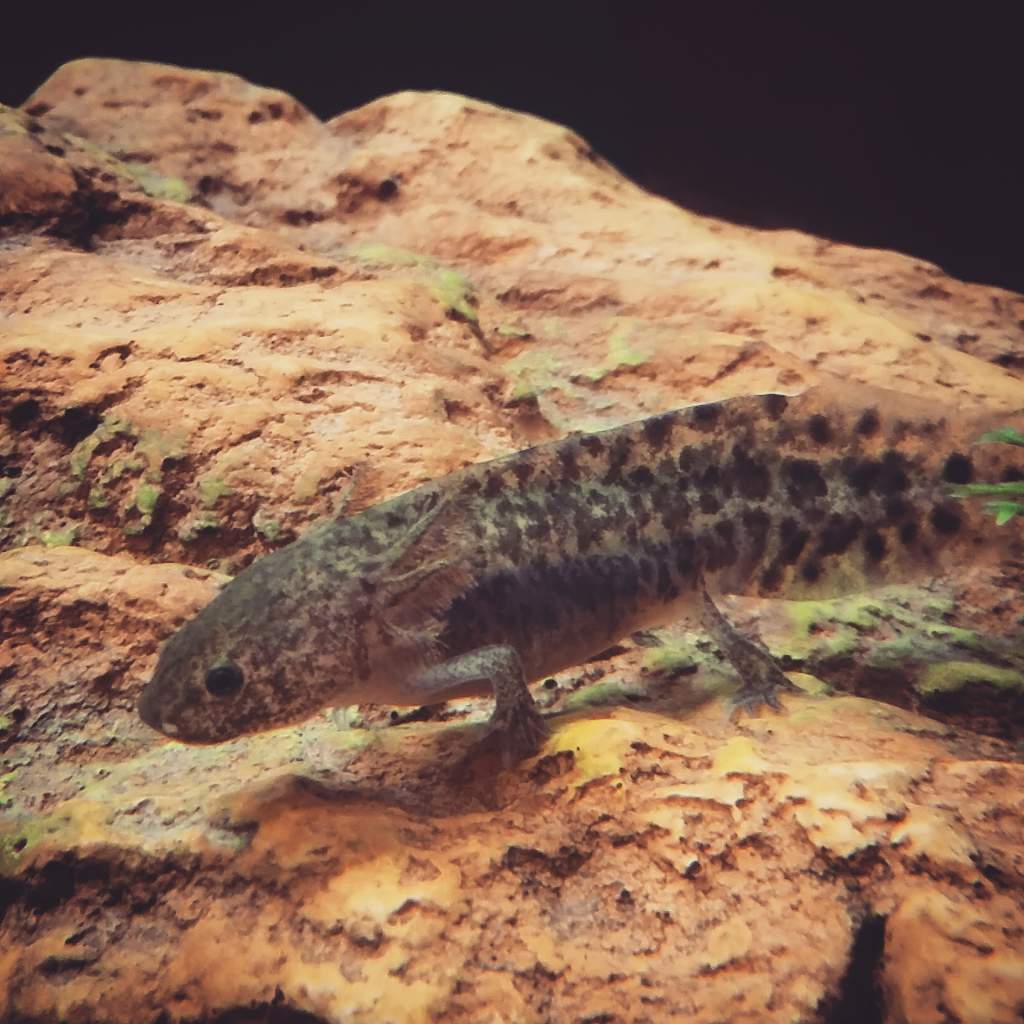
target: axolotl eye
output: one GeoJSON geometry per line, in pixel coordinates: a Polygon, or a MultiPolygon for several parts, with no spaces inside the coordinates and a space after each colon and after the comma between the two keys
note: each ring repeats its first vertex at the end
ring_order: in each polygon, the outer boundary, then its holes
{"type": "Polygon", "coordinates": [[[222,698],[230,697],[238,693],[244,685],[244,677],[240,668],[233,664],[219,664],[209,670],[205,678],[205,685],[208,692],[215,697],[222,698]]]}

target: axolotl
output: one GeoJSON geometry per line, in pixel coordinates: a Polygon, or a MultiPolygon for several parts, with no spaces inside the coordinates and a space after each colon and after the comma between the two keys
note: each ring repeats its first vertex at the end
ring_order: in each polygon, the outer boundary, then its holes
{"type": "Polygon", "coordinates": [[[954,498],[951,487],[979,480],[1020,479],[1009,445],[974,445],[982,430],[1005,423],[1006,417],[968,415],[933,402],[864,386],[828,382],[795,395],[765,394],[694,405],[600,432],[582,433],[461,469],[352,515],[321,522],[292,544],[255,560],[166,642],[138,706],[144,722],[181,742],[210,743],[300,721],[327,707],[363,703],[415,706],[494,693],[488,740],[509,762],[537,752],[547,731],[527,684],[589,659],[631,632],[696,615],[741,676],[737,708],[775,705],[789,681],[761,643],[738,632],[715,605],[720,593],[819,600],[940,573],[956,565],[996,559],[1020,538],[1015,524],[997,528],[983,506],[954,498]]]}

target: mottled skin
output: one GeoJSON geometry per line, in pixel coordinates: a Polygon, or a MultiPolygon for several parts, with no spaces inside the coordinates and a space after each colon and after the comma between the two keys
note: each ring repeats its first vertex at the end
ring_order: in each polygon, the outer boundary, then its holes
{"type": "Polygon", "coordinates": [[[698,616],[745,678],[741,703],[772,703],[785,679],[761,646],[737,635],[715,608],[708,591],[797,599],[833,597],[888,582],[933,575],[952,565],[995,558],[1017,534],[1014,527],[996,528],[982,507],[950,497],[950,484],[1014,478],[1009,446],[972,444],[991,425],[927,401],[863,386],[830,384],[793,396],[750,396],[687,408],[599,433],[576,435],[451,474],[350,517],[318,525],[295,543],[252,564],[168,641],[139,705],[143,720],[180,740],[214,742],[300,720],[327,706],[365,702],[417,705],[494,691],[496,737],[511,757],[535,751],[545,730],[524,684],[581,662],[635,629],[666,623],[690,612],[698,616]]]}

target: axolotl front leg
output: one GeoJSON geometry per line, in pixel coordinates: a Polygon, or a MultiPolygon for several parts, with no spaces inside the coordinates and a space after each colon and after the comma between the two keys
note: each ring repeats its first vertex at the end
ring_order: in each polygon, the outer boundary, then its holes
{"type": "Polygon", "coordinates": [[[421,697],[423,704],[436,703],[464,696],[478,695],[482,685],[489,685],[494,693],[495,707],[489,722],[489,730],[480,747],[495,746],[501,755],[505,768],[536,753],[549,731],[527,687],[520,657],[513,647],[506,645],[488,645],[469,651],[423,670],[407,682],[409,690],[421,697]]]}

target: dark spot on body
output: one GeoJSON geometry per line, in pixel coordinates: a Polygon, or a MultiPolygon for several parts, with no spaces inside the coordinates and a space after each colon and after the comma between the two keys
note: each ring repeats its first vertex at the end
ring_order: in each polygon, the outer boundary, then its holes
{"type": "Polygon", "coordinates": [[[671,601],[679,596],[679,589],[673,582],[669,567],[666,562],[659,560],[658,565],[658,581],[657,590],[658,596],[664,600],[671,601]]]}
{"type": "Polygon", "coordinates": [[[650,497],[650,502],[653,508],[659,511],[675,503],[678,499],[674,490],[666,483],[664,479],[658,479],[656,473],[652,484],[647,491],[650,497]]]}
{"type": "Polygon", "coordinates": [[[696,429],[704,431],[713,429],[720,417],[721,412],[720,403],[705,403],[694,407],[692,413],[692,421],[693,425],[696,429]]]}
{"type": "Polygon", "coordinates": [[[591,513],[589,508],[584,505],[576,509],[574,520],[574,527],[576,535],[578,551],[584,552],[600,540],[603,530],[603,526],[591,513]]]}
{"type": "Polygon", "coordinates": [[[782,581],[782,569],[777,561],[772,563],[762,574],[760,583],[762,591],[773,592],[779,589],[782,581]]]}
{"type": "Polygon", "coordinates": [[[730,544],[734,544],[735,529],[733,523],[729,520],[720,520],[715,523],[714,528],[715,533],[730,544]]]}
{"type": "Polygon", "coordinates": [[[676,463],[674,457],[670,456],[662,456],[658,461],[656,469],[656,474],[667,481],[670,480],[677,482],[678,475],[676,463]]]}
{"type": "Polygon", "coordinates": [[[870,407],[862,413],[856,424],[855,429],[856,433],[864,437],[870,437],[878,432],[880,425],[880,420],[876,409],[870,407]]]}
{"type": "Polygon", "coordinates": [[[955,507],[947,504],[934,507],[930,515],[930,520],[933,527],[938,533],[949,535],[957,532],[963,523],[955,507]]]}
{"type": "Polygon", "coordinates": [[[780,534],[781,542],[779,557],[784,564],[794,564],[799,558],[809,538],[809,532],[801,527],[794,519],[790,518],[783,521],[780,525],[780,534]]]}
{"type": "Polygon", "coordinates": [[[944,466],[942,476],[946,482],[954,484],[966,484],[971,482],[974,476],[973,463],[969,456],[962,453],[957,452],[950,455],[947,459],[944,466]]]}
{"type": "Polygon", "coordinates": [[[665,414],[648,419],[644,422],[643,431],[647,443],[656,450],[665,445],[671,433],[674,419],[673,414],[665,414]]]}
{"type": "Polygon", "coordinates": [[[669,533],[673,533],[687,524],[691,515],[690,503],[684,498],[677,496],[661,505],[661,520],[664,527],[669,533]]]}
{"type": "Polygon", "coordinates": [[[639,466],[631,471],[628,476],[631,486],[645,488],[653,484],[655,478],[653,472],[646,466],[639,466]]]}
{"type": "Polygon", "coordinates": [[[506,492],[497,498],[494,508],[497,513],[498,522],[502,523],[512,519],[516,510],[516,507],[509,498],[506,492]]]}
{"type": "Polygon", "coordinates": [[[522,531],[515,519],[511,519],[504,524],[500,540],[500,551],[514,563],[518,563],[522,558],[523,538],[522,531]]]}
{"type": "Polygon", "coordinates": [[[495,497],[504,489],[504,482],[500,473],[492,471],[488,471],[485,478],[485,483],[483,491],[484,495],[489,498],[495,497]]]}
{"type": "Polygon", "coordinates": [[[848,483],[859,495],[864,496],[873,488],[881,473],[881,463],[873,459],[866,459],[859,461],[852,458],[843,460],[842,469],[843,473],[848,483]]]}
{"type": "Polygon", "coordinates": [[[751,458],[741,447],[735,447],[733,454],[733,476],[740,495],[751,500],[761,500],[767,497],[771,483],[771,475],[765,466],[751,458]]]}
{"type": "Polygon", "coordinates": [[[580,475],[579,467],[576,460],[575,452],[570,448],[563,448],[558,451],[558,456],[561,466],[562,478],[566,481],[575,481],[579,479],[580,475]]]}
{"type": "Polygon", "coordinates": [[[827,486],[817,463],[810,460],[789,458],[784,461],[783,468],[788,492],[791,499],[798,505],[802,504],[817,497],[824,497],[827,493],[827,486]]]}
{"type": "Polygon", "coordinates": [[[675,558],[676,567],[679,573],[684,577],[692,573],[697,565],[697,551],[695,539],[689,533],[683,533],[672,538],[671,544],[675,558]]]}
{"type": "Polygon", "coordinates": [[[704,471],[699,478],[697,482],[698,487],[703,490],[715,489],[721,484],[721,475],[718,466],[714,465],[710,465],[704,471]]]}
{"type": "Polygon", "coordinates": [[[742,515],[742,525],[747,541],[747,554],[752,563],[756,564],[763,556],[767,546],[767,538],[771,523],[770,516],[763,510],[759,508],[745,510],[742,515]]]}
{"type": "Polygon", "coordinates": [[[579,442],[589,455],[596,456],[603,452],[605,446],[603,441],[598,437],[594,435],[586,435],[580,438],[579,442]]]}
{"type": "Polygon", "coordinates": [[[734,536],[734,527],[731,521],[723,520],[715,523],[712,531],[703,538],[703,546],[706,552],[705,561],[706,569],[713,571],[736,564],[737,554],[734,536]]]}
{"type": "Polygon", "coordinates": [[[627,436],[619,435],[612,443],[608,457],[608,469],[602,481],[606,484],[617,483],[621,481],[623,467],[630,457],[632,442],[627,436]]]}
{"type": "Polygon", "coordinates": [[[917,540],[919,529],[917,522],[910,521],[902,524],[899,530],[899,539],[906,547],[912,544],[917,540]]]}
{"type": "Polygon", "coordinates": [[[804,506],[801,510],[801,514],[804,521],[810,524],[817,524],[824,521],[828,512],[828,507],[825,503],[816,501],[804,506]]]}
{"type": "Polygon", "coordinates": [[[865,552],[869,560],[873,562],[880,562],[885,556],[887,549],[886,541],[883,535],[877,531],[870,531],[864,539],[864,546],[865,552]]]}
{"type": "Polygon", "coordinates": [[[817,561],[811,560],[803,564],[800,571],[803,579],[809,583],[814,583],[821,577],[821,566],[817,561]]]}
{"type": "Polygon", "coordinates": [[[825,415],[819,413],[811,416],[808,421],[808,432],[813,440],[817,443],[823,445],[828,444],[832,439],[832,429],[828,419],[825,415]]]}
{"type": "Polygon", "coordinates": [[[784,413],[788,405],[788,399],[786,396],[777,394],[770,394],[762,396],[762,404],[767,414],[771,419],[776,420],[784,413]]]}
{"type": "Polygon", "coordinates": [[[824,555],[843,554],[856,538],[862,527],[862,520],[857,515],[846,518],[839,514],[834,513],[829,518],[822,531],[819,544],[819,554],[824,555]]]}
{"type": "Polygon", "coordinates": [[[887,451],[882,459],[880,474],[876,482],[876,488],[880,493],[891,495],[909,488],[910,484],[909,478],[905,470],[906,459],[901,453],[894,451],[887,451]]]}
{"type": "Polygon", "coordinates": [[[886,499],[884,506],[886,516],[889,521],[896,522],[905,518],[912,512],[912,508],[900,495],[886,499]]]}
{"type": "Polygon", "coordinates": [[[890,430],[890,443],[895,444],[899,444],[914,432],[915,424],[907,420],[901,419],[897,419],[890,430]]]}
{"type": "Polygon", "coordinates": [[[531,540],[535,541],[547,538],[550,532],[549,524],[543,513],[539,513],[535,516],[529,517],[525,529],[526,536],[531,540]]]}
{"type": "Polygon", "coordinates": [[[711,515],[717,514],[721,509],[721,503],[715,495],[710,491],[704,491],[700,494],[699,501],[699,508],[704,514],[711,515]]]}
{"type": "Polygon", "coordinates": [[[532,476],[535,468],[526,460],[520,460],[514,465],[513,470],[517,479],[520,488],[525,487],[532,476]]]}

